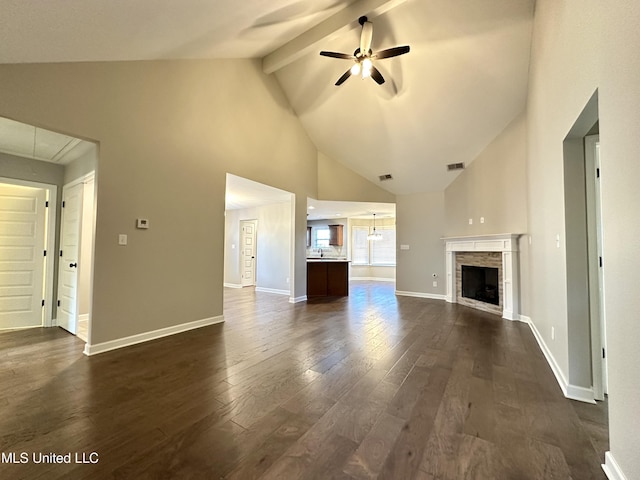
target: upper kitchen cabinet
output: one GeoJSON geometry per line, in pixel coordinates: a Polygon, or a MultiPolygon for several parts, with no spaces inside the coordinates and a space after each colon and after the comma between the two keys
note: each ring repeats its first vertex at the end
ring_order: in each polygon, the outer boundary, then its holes
{"type": "Polygon", "coordinates": [[[343,246],[343,231],[344,225],[340,224],[335,224],[333,225],[328,225],[330,233],[329,245],[334,246],[343,246]]]}

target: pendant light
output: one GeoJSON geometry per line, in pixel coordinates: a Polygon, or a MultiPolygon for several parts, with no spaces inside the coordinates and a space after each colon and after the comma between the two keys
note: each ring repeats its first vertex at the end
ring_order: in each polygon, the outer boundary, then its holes
{"type": "Polygon", "coordinates": [[[381,234],[376,231],[375,220],[375,213],[373,213],[373,231],[367,236],[367,240],[377,241],[382,239],[382,234],[381,234]]]}

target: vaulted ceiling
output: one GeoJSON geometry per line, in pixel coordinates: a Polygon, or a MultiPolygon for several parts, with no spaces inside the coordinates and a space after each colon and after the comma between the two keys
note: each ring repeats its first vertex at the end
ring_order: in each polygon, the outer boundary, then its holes
{"type": "Polygon", "coordinates": [[[71,0],[56,2],[0,0],[0,14],[3,26],[0,32],[0,63],[100,61],[197,58],[262,58],[266,73],[274,73],[311,138],[321,152],[378,184],[378,175],[391,173],[394,179],[379,186],[397,194],[443,190],[459,173],[447,173],[446,164],[471,161],[525,108],[534,0],[245,0],[241,2],[214,0],[183,0],[179,2],[156,0],[71,0]],[[320,49],[352,54],[359,42],[360,28],[356,19],[367,14],[373,25],[373,51],[400,45],[411,45],[411,53],[375,62],[387,81],[379,86],[370,79],[349,78],[340,88],[333,84],[351,65],[350,61],[318,56],[320,49]]]}

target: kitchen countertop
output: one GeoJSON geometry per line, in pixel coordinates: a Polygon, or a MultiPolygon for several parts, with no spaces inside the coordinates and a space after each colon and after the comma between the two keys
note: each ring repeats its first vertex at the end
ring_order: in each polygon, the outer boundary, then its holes
{"type": "Polygon", "coordinates": [[[338,258],[330,258],[332,257],[327,258],[313,257],[308,257],[306,262],[350,262],[350,260],[338,258]]]}

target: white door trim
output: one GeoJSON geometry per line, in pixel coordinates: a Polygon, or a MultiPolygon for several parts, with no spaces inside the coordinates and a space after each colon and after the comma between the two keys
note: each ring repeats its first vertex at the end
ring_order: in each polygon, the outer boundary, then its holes
{"type": "Polygon", "coordinates": [[[585,136],[585,155],[586,193],[588,263],[589,273],[589,302],[591,341],[592,379],[595,400],[604,400],[604,396],[607,392],[606,384],[607,380],[606,360],[602,355],[606,351],[604,307],[604,288],[602,271],[604,267],[599,265],[599,259],[602,255],[602,247],[600,206],[600,193],[599,178],[596,173],[600,166],[599,160],[596,154],[596,149],[599,142],[599,135],[585,136]]]}
{"type": "Polygon", "coordinates": [[[47,252],[44,278],[45,286],[44,290],[45,296],[45,302],[43,320],[43,327],[50,327],[55,326],[53,320],[53,305],[54,293],[53,289],[54,279],[54,267],[56,231],[57,199],[57,185],[40,183],[5,177],[0,177],[0,183],[43,189],[47,191],[47,200],[49,203],[45,217],[46,227],[46,233],[45,248],[47,252]]]}

